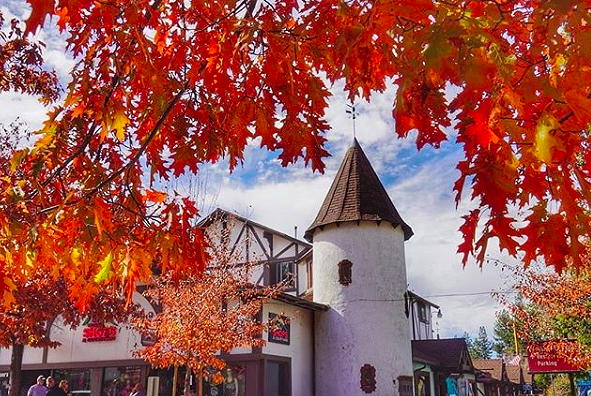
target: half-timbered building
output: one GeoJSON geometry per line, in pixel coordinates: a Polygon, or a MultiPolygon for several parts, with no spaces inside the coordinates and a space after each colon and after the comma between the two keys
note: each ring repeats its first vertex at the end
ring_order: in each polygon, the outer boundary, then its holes
{"type": "MultiPolygon", "coordinates": [[[[424,302],[419,296],[407,294],[407,283],[404,244],[413,234],[411,228],[403,221],[358,142],[354,141],[347,153],[313,223],[304,234],[305,240],[270,228],[227,210],[217,209],[199,223],[211,233],[218,235],[234,256],[235,264],[255,263],[251,276],[252,285],[268,286],[282,284],[283,292],[266,302],[259,315],[261,320],[275,319],[281,324],[262,334],[267,343],[261,347],[236,349],[223,354],[228,366],[223,385],[204,384],[204,395],[211,396],[345,396],[370,394],[376,396],[413,396],[413,369],[411,346],[413,320],[416,331],[432,332],[432,328],[424,325],[431,313],[415,311],[414,304],[424,302]]],[[[114,336],[86,343],[81,332],[61,333],[62,345],[54,350],[26,350],[23,364],[30,384],[38,374],[68,375],[74,391],[79,394],[126,396],[124,392],[129,381],[140,381],[145,384],[149,395],[171,395],[173,371],[154,370],[133,355],[134,350],[141,347],[142,340],[121,325],[114,336]]],[[[9,364],[10,351],[0,349],[0,381],[9,364]]]]}

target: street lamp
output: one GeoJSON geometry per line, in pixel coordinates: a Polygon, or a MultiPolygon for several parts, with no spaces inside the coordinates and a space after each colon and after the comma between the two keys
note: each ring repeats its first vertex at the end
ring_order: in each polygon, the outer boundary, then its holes
{"type": "MultiPolygon", "coordinates": [[[[435,330],[437,338],[438,339],[440,338],[439,331],[439,318],[440,320],[443,316],[441,309],[439,308],[436,315],[437,320],[435,322],[435,330]]],[[[431,311],[431,315],[435,314],[435,312],[433,311],[431,311]]],[[[432,330],[433,332],[433,329],[432,330]]]]}

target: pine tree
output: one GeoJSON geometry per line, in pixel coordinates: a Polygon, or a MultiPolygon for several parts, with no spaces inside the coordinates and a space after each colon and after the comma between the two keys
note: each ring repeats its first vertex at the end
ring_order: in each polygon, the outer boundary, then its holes
{"type": "MultiPolygon", "coordinates": [[[[515,325],[518,331],[522,325],[515,316],[505,309],[497,313],[497,319],[494,328],[494,334],[493,351],[499,355],[511,355],[515,354],[514,322],[517,321],[515,325]]],[[[524,351],[525,347],[518,337],[518,343],[519,351],[524,351]]]]}
{"type": "Polygon", "coordinates": [[[462,337],[465,341],[469,350],[471,349],[473,344],[473,340],[468,332],[464,332],[463,336],[462,337]]]}
{"type": "Polygon", "coordinates": [[[492,357],[493,344],[488,338],[486,330],[484,326],[480,326],[478,335],[468,346],[470,354],[472,358],[488,359],[492,357]]]}

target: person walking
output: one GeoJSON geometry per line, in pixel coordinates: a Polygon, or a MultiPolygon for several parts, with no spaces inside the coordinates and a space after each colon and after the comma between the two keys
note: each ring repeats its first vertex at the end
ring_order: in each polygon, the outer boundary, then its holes
{"type": "Polygon", "coordinates": [[[130,396],[146,396],[146,394],[143,390],[142,384],[138,382],[133,388],[131,394],[130,392],[130,396]]]}
{"type": "Polygon", "coordinates": [[[37,377],[37,381],[36,384],[32,385],[29,389],[27,393],[27,396],[46,396],[48,391],[48,389],[45,385],[45,376],[41,375],[37,377]]]}
{"type": "Polygon", "coordinates": [[[64,392],[61,388],[57,386],[55,381],[52,377],[48,377],[47,380],[48,391],[46,395],[47,396],[65,396],[64,392]]]}
{"type": "Polygon", "coordinates": [[[69,382],[65,380],[61,380],[59,384],[59,388],[63,391],[63,395],[66,396],[72,396],[72,394],[73,393],[69,392],[69,382]]]}

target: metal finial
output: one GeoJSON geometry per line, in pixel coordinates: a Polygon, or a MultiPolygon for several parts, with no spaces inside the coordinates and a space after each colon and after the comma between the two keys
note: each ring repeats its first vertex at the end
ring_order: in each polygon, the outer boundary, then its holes
{"type": "Polygon", "coordinates": [[[346,113],[349,114],[349,115],[352,120],[353,128],[353,134],[355,139],[356,137],[356,121],[355,121],[358,114],[356,111],[356,108],[354,102],[350,103],[352,104],[347,104],[348,110],[346,110],[346,113]]]}

